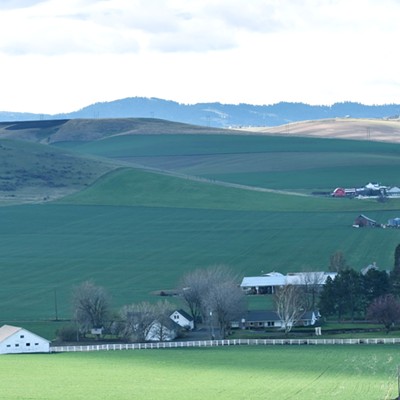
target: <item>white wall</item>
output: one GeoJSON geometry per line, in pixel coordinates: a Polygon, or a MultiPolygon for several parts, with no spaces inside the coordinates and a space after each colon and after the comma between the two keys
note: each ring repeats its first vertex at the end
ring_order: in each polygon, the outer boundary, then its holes
{"type": "Polygon", "coordinates": [[[18,331],[9,337],[3,340],[0,344],[0,354],[15,353],[30,353],[45,352],[49,352],[50,348],[50,343],[46,340],[26,330],[23,329],[18,331]]]}

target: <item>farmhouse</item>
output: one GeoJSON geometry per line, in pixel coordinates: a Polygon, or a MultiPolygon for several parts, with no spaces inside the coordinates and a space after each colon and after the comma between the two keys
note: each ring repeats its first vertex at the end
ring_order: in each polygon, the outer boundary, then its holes
{"type": "Polygon", "coordinates": [[[50,342],[47,340],[25,329],[18,327],[7,325],[3,325],[0,329],[0,354],[15,353],[48,353],[50,350],[50,342]]]}
{"type": "Polygon", "coordinates": [[[180,326],[187,329],[192,330],[194,329],[194,321],[193,319],[188,313],[181,309],[177,310],[175,310],[170,316],[171,320],[178,324],[180,326]]]}
{"type": "MultiPolygon", "coordinates": [[[[250,329],[256,329],[275,328],[279,329],[284,327],[284,322],[281,320],[276,311],[258,310],[249,310],[244,314],[243,314],[239,320],[233,321],[231,323],[231,328],[250,329]]],[[[303,314],[296,325],[299,326],[313,326],[318,320],[320,316],[319,312],[313,311],[309,311],[303,313],[303,314]]]]}
{"type": "Polygon", "coordinates": [[[286,275],[276,272],[272,272],[260,276],[244,277],[240,285],[241,288],[248,294],[274,294],[277,288],[287,285],[314,285],[321,286],[325,284],[328,277],[334,279],[337,273],[329,272],[307,272],[289,273],[286,275]]]}

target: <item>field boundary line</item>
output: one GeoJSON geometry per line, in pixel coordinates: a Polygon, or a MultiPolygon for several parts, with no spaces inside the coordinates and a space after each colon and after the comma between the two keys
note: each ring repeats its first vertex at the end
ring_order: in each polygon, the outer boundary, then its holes
{"type": "Polygon", "coordinates": [[[54,353],[67,352],[80,352],[103,351],[128,350],[155,349],[180,348],[220,347],[227,346],[238,346],[249,345],[253,346],[288,345],[368,345],[391,344],[400,344],[400,338],[374,338],[372,339],[241,339],[219,340],[185,341],[175,342],[157,342],[135,343],[104,344],[82,345],[54,346],[50,347],[50,352],[54,353]]]}

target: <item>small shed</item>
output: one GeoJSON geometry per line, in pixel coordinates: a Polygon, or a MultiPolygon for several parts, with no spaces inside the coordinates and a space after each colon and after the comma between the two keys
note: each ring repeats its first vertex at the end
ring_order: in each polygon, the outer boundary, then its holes
{"type": "Polygon", "coordinates": [[[50,352],[50,341],[39,336],[23,328],[9,325],[3,325],[0,329],[0,354],[19,353],[46,353],[50,352]]]}
{"type": "Polygon", "coordinates": [[[194,328],[194,321],[193,319],[188,313],[181,309],[177,310],[175,310],[170,316],[171,320],[173,321],[182,327],[191,330],[195,329],[194,328]]]}
{"type": "Polygon", "coordinates": [[[354,226],[363,227],[376,227],[380,225],[375,221],[362,214],[356,218],[354,222],[354,226]]]}

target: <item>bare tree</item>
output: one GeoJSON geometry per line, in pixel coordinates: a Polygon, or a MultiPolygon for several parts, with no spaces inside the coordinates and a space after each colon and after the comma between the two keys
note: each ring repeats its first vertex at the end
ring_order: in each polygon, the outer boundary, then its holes
{"type": "Polygon", "coordinates": [[[282,322],[285,334],[288,334],[304,313],[304,296],[301,287],[293,285],[285,285],[278,289],[275,293],[275,303],[278,315],[282,322]]]}
{"type": "Polygon", "coordinates": [[[244,298],[244,294],[238,287],[237,283],[237,278],[228,267],[222,265],[218,265],[204,269],[200,269],[190,272],[182,278],[182,298],[186,303],[195,321],[203,320],[209,322],[210,326],[210,330],[213,330],[213,321],[216,320],[220,329],[221,336],[225,337],[227,327],[231,317],[235,317],[234,310],[241,311],[244,298]]]}
{"type": "Polygon", "coordinates": [[[386,294],[377,298],[375,298],[368,308],[367,313],[367,318],[378,322],[384,325],[387,333],[388,333],[395,323],[400,322],[400,302],[394,295],[390,294],[386,294]]]}
{"type": "Polygon", "coordinates": [[[213,318],[215,318],[217,322],[221,338],[224,339],[229,331],[231,321],[241,315],[245,307],[245,300],[243,291],[238,286],[235,282],[228,280],[227,281],[217,282],[212,286],[212,290],[209,292],[208,296],[203,299],[203,308],[208,311],[210,318],[210,323],[213,324],[213,318]]]}
{"type": "Polygon", "coordinates": [[[173,307],[171,303],[165,300],[157,302],[153,307],[154,313],[154,319],[152,325],[150,329],[154,340],[162,341],[169,340],[170,332],[176,328],[175,326],[176,324],[171,320],[170,316],[173,310],[173,307]]]}
{"type": "Polygon", "coordinates": [[[110,298],[104,287],[97,286],[91,281],[87,281],[74,288],[73,293],[72,301],[75,319],[79,327],[79,329],[82,333],[86,333],[93,328],[103,328],[109,316],[110,298]]]}
{"type": "Polygon", "coordinates": [[[340,251],[336,251],[335,253],[330,256],[330,260],[329,271],[334,272],[339,272],[344,270],[348,268],[346,258],[345,260],[344,254],[340,251]]]}
{"type": "Polygon", "coordinates": [[[195,328],[197,324],[200,320],[201,321],[203,313],[202,306],[202,300],[204,296],[209,290],[209,283],[207,274],[205,270],[201,269],[197,269],[186,274],[183,278],[181,282],[181,297],[185,302],[189,309],[191,315],[194,321],[195,328]]]}
{"type": "Polygon", "coordinates": [[[147,302],[142,302],[138,304],[126,305],[121,309],[120,313],[122,324],[121,334],[127,339],[133,340],[141,342],[145,341],[148,334],[155,319],[155,312],[154,305],[147,302]]]}
{"type": "Polygon", "coordinates": [[[324,280],[325,282],[324,272],[309,272],[302,275],[301,283],[304,293],[304,306],[306,310],[314,310],[316,307],[317,301],[321,292],[323,286],[324,280]]]}

